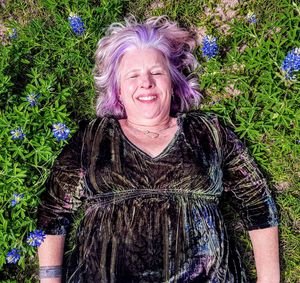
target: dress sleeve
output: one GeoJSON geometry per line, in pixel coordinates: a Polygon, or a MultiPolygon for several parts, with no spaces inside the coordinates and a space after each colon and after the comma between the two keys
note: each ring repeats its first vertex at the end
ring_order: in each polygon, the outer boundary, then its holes
{"type": "Polygon", "coordinates": [[[56,160],[53,166],[49,177],[46,183],[46,189],[41,196],[41,202],[38,208],[37,219],[37,224],[38,228],[43,230],[46,234],[55,235],[65,235],[69,228],[75,213],[82,203],[83,191],[83,182],[84,172],[81,166],[81,158],[82,142],[87,122],[81,121],[79,131],[71,138],[69,142],[64,148],[56,160]]]}
{"type": "Polygon", "coordinates": [[[223,150],[223,181],[225,192],[229,193],[234,207],[240,214],[245,225],[248,230],[251,230],[270,227],[278,225],[278,217],[275,203],[271,195],[266,181],[254,160],[250,155],[247,148],[245,146],[229,128],[221,127],[221,130],[223,138],[222,146],[223,150]]]}

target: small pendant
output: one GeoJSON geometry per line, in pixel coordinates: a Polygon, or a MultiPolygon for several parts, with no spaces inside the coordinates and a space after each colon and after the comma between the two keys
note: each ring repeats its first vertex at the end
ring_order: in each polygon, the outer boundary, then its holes
{"type": "Polygon", "coordinates": [[[154,132],[152,132],[148,130],[144,131],[144,134],[148,136],[153,139],[156,138],[160,137],[159,136],[159,134],[154,132]]]}

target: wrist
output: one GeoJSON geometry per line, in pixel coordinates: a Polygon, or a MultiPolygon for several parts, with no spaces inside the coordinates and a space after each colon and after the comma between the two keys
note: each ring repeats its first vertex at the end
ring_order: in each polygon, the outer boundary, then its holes
{"type": "Polygon", "coordinates": [[[269,277],[257,278],[257,279],[256,283],[280,283],[280,276],[267,276],[269,277]]]}
{"type": "Polygon", "coordinates": [[[53,266],[40,266],[39,271],[39,276],[40,280],[53,279],[61,279],[62,275],[62,266],[60,265],[57,265],[53,266]]]}

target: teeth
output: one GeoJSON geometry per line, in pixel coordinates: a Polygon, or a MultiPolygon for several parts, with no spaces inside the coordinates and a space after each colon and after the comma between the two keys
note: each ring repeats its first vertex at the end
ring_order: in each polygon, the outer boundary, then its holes
{"type": "Polygon", "coordinates": [[[145,97],[140,97],[137,99],[147,101],[152,100],[156,98],[156,96],[143,96],[145,97]]]}

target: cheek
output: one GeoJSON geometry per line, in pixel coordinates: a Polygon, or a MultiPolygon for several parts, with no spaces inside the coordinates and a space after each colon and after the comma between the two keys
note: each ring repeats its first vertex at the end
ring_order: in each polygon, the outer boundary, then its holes
{"type": "Polygon", "coordinates": [[[162,78],[160,78],[162,79],[158,81],[158,82],[163,89],[168,92],[170,92],[172,88],[172,83],[170,79],[166,77],[162,78]]]}
{"type": "Polygon", "coordinates": [[[129,95],[133,94],[136,90],[137,88],[137,84],[134,82],[129,82],[125,84],[124,84],[122,89],[123,95],[126,94],[124,95],[129,95]]]}
{"type": "Polygon", "coordinates": [[[170,83],[165,81],[164,80],[161,84],[161,87],[162,89],[166,94],[171,96],[172,87],[170,83]]]}

